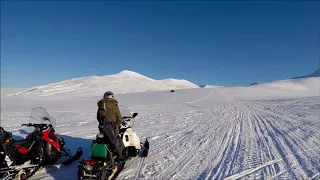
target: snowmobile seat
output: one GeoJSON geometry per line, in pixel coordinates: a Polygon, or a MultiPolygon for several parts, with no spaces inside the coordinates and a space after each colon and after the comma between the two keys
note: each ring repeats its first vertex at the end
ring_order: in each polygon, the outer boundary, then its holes
{"type": "Polygon", "coordinates": [[[22,139],[20,140],[11,140],[9,147],[10,151],[10,155],[13,156],[20,156],[20,154],[29,154],[29,150],[34,151],[33,148],[30,147],[33,146],[34,142],[33,140],[27,139],[22,139]]]}
{"type": "Polygon", "coordinates": [[[14,145],[19,147],[24,146],[28,146],[32,144],[32,142],[30,140],[26,139],[23,139],[19,140],[11,140],[12,144],[14,144],[14,145]]]}
{"type": "Polygon", "coordinates": [[[107,139],[106,139],[104,134],[102,133],[100,133],[96,135],[96,139],[92,141],[95,143],[104,144],[108,144],[108,143],[107,139]]]}
{"type": "Polygon", "coordinates": [[[92,159],[98,162],[108,162],[109,158],[107,157],[99,157],[91,156],[91,160],[92,159]]]}

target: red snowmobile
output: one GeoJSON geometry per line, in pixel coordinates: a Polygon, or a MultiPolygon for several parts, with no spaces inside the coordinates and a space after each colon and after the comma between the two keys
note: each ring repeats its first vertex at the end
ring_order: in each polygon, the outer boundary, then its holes
{"type": "Polygon", "coordinates": [[[61,165],[67,165],[80,158],[83,153],[81,146],[78,148],[77,153],[73,156],[70,155],[70,150],[64,147],[65,143],[64,139],[55,132],[54,127],[55,122],[54,118],[50,116],[44,108],[33,108],[30,121],[35,120],[39,123],[33,123],[23,124],[21,126],[34,127],[34,131],[27,135],[25,139],[17,140],[12,139],[12,133],[6,131],[0,126],[0,178],[7,179],[15,179],[25,180],[32,176],[41,167],[54,164],[63,156],[70,156],[67,160],[63,161],[61,165]],[[8,158],[10,160],[6,160],[6,155],[8,158]]]}

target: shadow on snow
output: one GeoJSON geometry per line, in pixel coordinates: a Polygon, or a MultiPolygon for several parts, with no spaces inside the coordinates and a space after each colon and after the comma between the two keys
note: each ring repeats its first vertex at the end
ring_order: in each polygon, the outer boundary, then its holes
{"type": "MultiPolygon", "coordinates": [[[[77,165],[80,160],[89,158],[90,154],[90,147],[92,140],[93,139],[87,139],[75,137],[73,137],[65,135],[61,135],[61,136],[65,141],[65,146],[63,147],[70,149],[70,151],[71,155],[75,155],[76,151],[80,146],[82,148],[83,152],[82,156],[77,160],[68,165],[64,166],[63,165],[59,168],[55,166],[49,166],[39,172],[38,172],[34,175],[37,176],[37,173],[41,175],[40,179],[43,179],[43,175],[45,177],[49,175],[54,179],[66,179],[70,180],[77,179],[77,165]]],[[[58,164],[63,161],[69,158],[67,157],[69,156],[62,156],[59,161],[55,164],[58,164]]]]}

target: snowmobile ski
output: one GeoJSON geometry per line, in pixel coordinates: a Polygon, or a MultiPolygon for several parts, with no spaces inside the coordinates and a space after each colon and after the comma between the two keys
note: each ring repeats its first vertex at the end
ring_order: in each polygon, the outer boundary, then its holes
{"type": "Polygon", "coordinates": [[[109,177],[108,180],[111,180],[114,176],[118,170],[118,166],[115,166],[112,171],[112,173],[109,177]]]}
{"type": "Polygon", "coordinates": [[[71,156],[72,155],[69,155],[69,159],[66,160],[61,163],[63,165],[68,165],[77,160],[82,156],[83,152],[82,148],[80,147],[79,147],[75,155],[71,156]]]}
{"type": "Polygon", "coordinates": [[[141,150],[139,152],[139,157],[147,157],[148,156],[149,148],[149,143],[146,137],[146,141],[142,144],[141,150]]]}
{"type": "Polygon", "coordinates": [[[147,139],[147,137],[145,143],[143,143],[141,150],[139,152],[139,157],[142,157],[142,159],[138,168],[138,170],[136,174],[135,180],[138,179],[140,173],[143,165],[144,163],[145,158],[148,156],[149,148],[149,143],[147,139]]]}

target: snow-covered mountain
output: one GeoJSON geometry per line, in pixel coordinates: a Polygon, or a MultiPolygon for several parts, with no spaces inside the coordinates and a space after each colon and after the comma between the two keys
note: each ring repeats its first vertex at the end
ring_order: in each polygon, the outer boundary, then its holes
{"type": "Polygon", "coordinates": [[[117,94],[138,92],[151,91],[169,90],[174,89],[179,89],[198,88],[198,86],[186,80],[182,79],[173,79],[155,80],[135,72],[127,70],[123,70],[117,74],[102,76],[93,76],[77,78],[72,79],[46,85],[29,88],[25,90],[17,92],[13,94],[9,94],[9,96],[16,95],[26,95],[49,96],[53,95],[72,96],[99,96],[108,90],[112,91],[117,94]]]}

